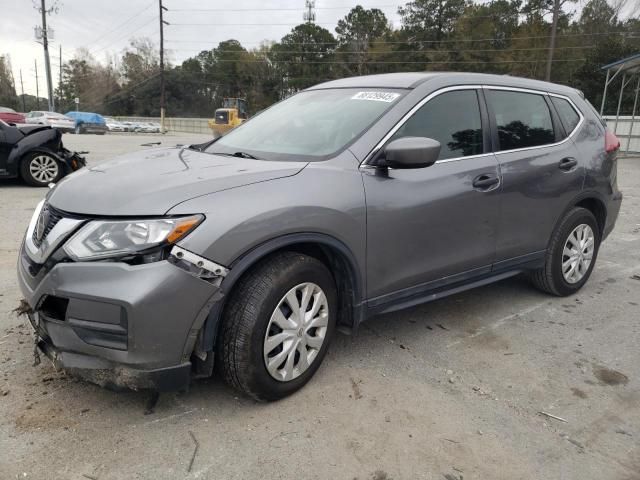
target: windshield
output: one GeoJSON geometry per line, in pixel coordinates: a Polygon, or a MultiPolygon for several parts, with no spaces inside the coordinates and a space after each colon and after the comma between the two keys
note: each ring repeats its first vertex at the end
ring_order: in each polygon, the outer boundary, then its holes
{"type": "Polygon", "coordinates": [[[304,91],[276,104],[225,135],[208,147],[206,151],[210,153],[235,154],[245,152],[255,157],[270,160],[318,160],[340,151],[365,130],[399,99],[404,92],[400,90],[384,89],[364,89],[351,88],[304,91]]]}

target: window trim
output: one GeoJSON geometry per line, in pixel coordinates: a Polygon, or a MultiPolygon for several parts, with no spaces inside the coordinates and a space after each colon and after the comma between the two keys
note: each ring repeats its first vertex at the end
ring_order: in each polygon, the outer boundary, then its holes
{"type": "MultiPolygon", "coordinates": [[[[469,85],[456,85],[439,89],[429,94],[408,111],[387,133],[374,147],[365,158],[361,164],[362,167],[376,167],[370,163],[380,150],[397,131],[412,117],[414,113],[436,96],[447,92],[459,90],[476,90],[481,112],[481,119],[484,120],[482,108],[484,102],[488,119],[488,125],[482,124],[483,136],[486,128],[489,132],[491,140],[488,153],[437,160],[436,164],[503,154],[557,146],[569,141],[581,127],[585,119],[584,115],[572,99],[565,95],[540,90],[508,86],[471,84],[469,85]],[[555,97],[567,100],[579,115],[580,119],[573,130],[569,134],[565,130],[566,137],[560,141],[549,144],[499,151],[493,143],[494,132],[497,133],[495,118],[488,97],[483,93],[487,90],[501,90],[535,94],[545,97],[555,97]]],[[[553,122],[555,113],[550,109],[550,114],[553,122]]]]}
{"type": "MultiPolygon", "coordinates": [[[[483,144],[485,131],[488,127],[484,121],[482,106],[484,99],[481,95],[482,85],[473,84],[475,85],[459,85],[442,88],[431,93],[422,99],[403,116],[372,149],[361,164],[361,166],[376,166],[369,164],[387,142],[420,108],[434,98],[440,95],[451,91],[468,90],[472,90],[476,92],[479,105],[479,110],[481,121],[481,127],[483,131],[483,144]]],[[[493,154],[492,150],[481,154],[471,155],[438,160],[434,163],[445,163],[464,159],[484,157],[493,154]]],[[[492,146],[488,147],[493,150],[492,146]]]]}
{"type": "Polygon", "coordinates": [[[549,94],[549,97],[554,97],[567,101],[572,109],[578,114],[579,120],[573,130],[569,134],[568,132],[558,108],[551,98],[550,98],[551,104],[558,116],[559,121],[563,128],[565,135],[568,137],[577,129],[579,124],[580,124],[582,115],[580,111],[574,103],[570,99],[560,95],[554,94],[549,94]]]}
{"type": "MultiPolygon", "coordinates": [[[[511,91],[541,95],[549,108],[549,105],[544,97],[552,96],[567,100],[577,112],[580,118],[574,129],[563,139],[557,142],[541,145],[506,150],[494,151],[495,155],[525,151],[536,149],[553,147],[563,144],[571,139],[579,129],[584,121],[584,116],[581,111],[570,98],[564,95],[538,90],[515,87],[498,86],[488,85],[482,85],[483,90],[494,90],[511,91]]],[[[495,122],[495,116],[488,97],[486,102],[490,112],[492,128],[497,132],[495,122]]],[[[552,121],[554,114],[550,107],[549,111],[552,121]]]]}

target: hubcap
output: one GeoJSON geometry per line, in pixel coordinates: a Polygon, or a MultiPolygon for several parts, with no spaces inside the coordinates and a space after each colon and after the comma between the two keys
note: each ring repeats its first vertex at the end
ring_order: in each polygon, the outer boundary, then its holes
{"type": "Polygon", "coordinates": [[[278,381],[289,381],[298,377],[306,371],[317,357],[326,337],[329,314],[328,302],[326,296],[320,287],[313,283],[302,283],[291,289],[280,301],[271,316],[267,329],[264,341],[264,357],[265,365],[270,375],[278,381]]]}
{"type": "Polygon", "coordinates": [[[571,284],[579,282],[587,273],[593,257],[595,246],[595,237],[592,228],[586,224],[580,224],[571,232],[564,246],[562,258],[562,271],[564,279],[571,284]]]}
{"type": "Polygon", "coordinates": [[[40,182],[49,182],[54,180],[58,175],[59,167],[55,159],[47,155],[38,155],[31,160],[29,167],[30,172],[33,178],[40,182]]]}

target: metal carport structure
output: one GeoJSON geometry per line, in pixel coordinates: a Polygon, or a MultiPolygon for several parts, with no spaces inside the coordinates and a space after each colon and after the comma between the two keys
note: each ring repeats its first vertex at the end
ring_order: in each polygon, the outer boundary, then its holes
{"type": "Polygon", "coordinates": [[[618,134],[617,130],[620,119],[620,113],[624,91],[625,88],[637,77],[632,113],[630,121],[629,132],[626,138],[626,144],[625,153],[629,153],[630,146],[636,114],[636,110],[638,102],[638,97],[640,89],[640,53],[638,53],[603,66],[600,70],[606,70],[606,76],[600,112],[603,116],[608,88],[615,78],[622,74],[622,80],[620,88],[615,118],[615,125],[613,129],[614,134],[618,134]]]}

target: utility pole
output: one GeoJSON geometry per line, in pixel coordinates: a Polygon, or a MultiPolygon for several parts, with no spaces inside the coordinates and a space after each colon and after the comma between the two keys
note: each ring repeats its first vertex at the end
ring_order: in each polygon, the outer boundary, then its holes
{"type": "Polygon", "coordinates": [[[47,82],[48,106],[49,111],[54,111],[55,107],[54,103],[51,72],[48,45],[48,34],[46,22],[46,17],[48,13],[46,6],[46,0],[41,0],[41,5],[40,10],[42,17],[42,36],[45,61],[45,71],[47,82]]]}
{"type": "Polygon", "coordinates": [[[545,81],[551,81],[551,74],[553,58],[556,40],[557,27],[558,19],[559,14],[561,5],[561,0],[554,0],[551,34],[547,61],[546,70],[545,81]]]}
{"type": "Polygon", "coordinates": [[[303,14],[303,19],[308,23],[314,23],[314,22],[316,18],[315,7],[315,0],[305,0],[305,6],[306,10],[303,14]]]}
{"type": "Polygon", "coordinates": [[[22,71],[20,68],[20,74],[21,88],[22,100],[23,108],[23,112],[26,112],[26,106],[24,92],[23,79],[22,75],[22,71]]]}
{"type": "Polygon", "coordinates": [[[60,43],[59,48],[59,82],[58,86],[60,97],[59,95],[58,102],[58,107],[61,108],[62,98],[62,48],[60,43]]]}
{"type": "Polygon", "coordinates": [[[170,24],[163,19],[163,12],[169,10],[162,5],[162,0],[159,0],[160,40],[160,119],[161,133],[164,133],[165,129],[165,94],[164,71],[164,43],[163,28],[165,24],[168,25],[170,24]]]}
{"type": "Polygon", "coordinates": [[[39,110],[39,83],[37,65],[37,60],[34,60],[35,69],[36,83],[36,110],[39,110]]]}

